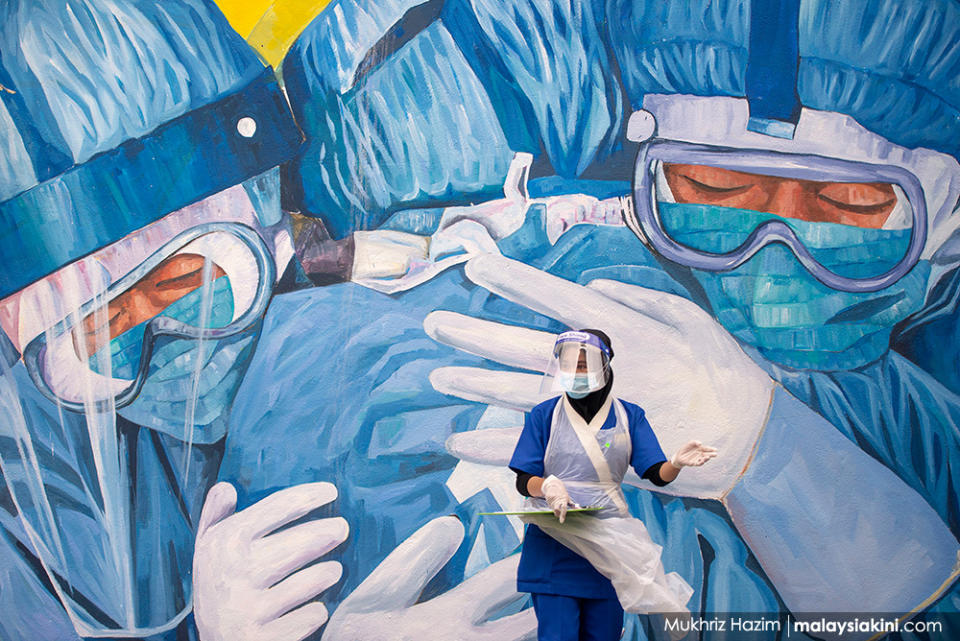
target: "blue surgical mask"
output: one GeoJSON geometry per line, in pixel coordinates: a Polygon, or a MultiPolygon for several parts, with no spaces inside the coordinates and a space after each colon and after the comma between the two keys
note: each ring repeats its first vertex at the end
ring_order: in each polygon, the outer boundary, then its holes
{"type": "Polygon", "coordinates": [[[602,375],[597,373],[586,373],[576,374],[560,373],[559,376],[561,386],[567,394],[574,398],[582,398],[594,391],[603,387],[605,381],[602,375]]]}
{"type": "MultiPolygon", "coordinates": [[[[907,275],[883,290],[865,293],[840,292],[823,285],[807,272],[787,247],[779,244],[767,245],[740,267],[722,273],[691,269],[703,287],[719,322],[743,343],[755,347],[767,360],[794,368],[828,370],[852,369],[876,360],[888,350],[892,327],[922,306],[930,267],[926,261],[919,262],[907,275]]],[[[817,223],[779,217],[773,214],[708,205],[659,203],[663,226],[677,242],[696,249],[717,253],[727,252],[743,243],[752,231],[765,220],[780,219],[790,226],[820,263],[837,273],[852,277],[883,272],[899,262],[910,241],[911,230],[868,229],[832,223],[817,223]]]]}

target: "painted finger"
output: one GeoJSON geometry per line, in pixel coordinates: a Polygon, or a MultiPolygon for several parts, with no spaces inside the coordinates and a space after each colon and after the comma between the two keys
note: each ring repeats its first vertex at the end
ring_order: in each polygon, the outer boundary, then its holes
{"type": "Polygon", "coordinates": [[[263,587],[268,587],[299,569],[322,557],[346,540],[349,533],[349,526],[346,520],[340,517],[336,517],[306,522],[263,538],[252,547],[250,565],[256,569],[257,579],[263,587]]]}
{"type": "Polygon", "coordinates": [[[660,291],[609,279],[597,279],[587,284],[588,288],[600,292],[604,295],[645,316],[670,327],[679,328],[688,327],[692,321],[696,321],[706,316],[705,312],[693,302],[675,294],[660,291]]]}
{"type": "Polygon", "coordinates": [[[516,580],[519,561],[519,555],[514,555],[495,563],[484,569],[454,588],[443,597],[453,603],[462,605],[473,623],[483,622],[491,615],[525,596],[516,591],[516,580]]]}
{"type": "Polygon", "coordinates": [[[321,627],[328,620],[328,613],[324,604],[317,602],[312,602],[290,612],[267,624],[263,628],[263,638],[287,641],[301,641],[321,627]]]}
{"type": "Polygon", "coordinates": [[[510,428],[491,428],[464,432],[452,434],[445,443],[446,450],[451,454],[461,460],[488,465],[504,466],[508,464],[518,441],[522,428],[517,426],[510,428]]]}
{"type": "Polygon", "coordinates": [[[526,264],[497,255],[488,254],[475,257],[467,262],[465,270],[470,280],[504,298],[562,322],[570,327],[605,327],[611,317],[621,317],[630,310],[599,292],[553,275],[526,264]]]}
{"type": "Polygon", "coordinates": [[[234,514],[237,502],[237,496],[236,489],[228,482],[218,482],[208,492],[203,505],[198,525],[198,537],[205,533],[209,528],[229,516],[234,514]]]}
{"type": "Polygon", "coordinates": [[[342,565],[337,562],[324,562],[311,566],[293,574],[264,592],[260,606],[270,619],[274,619],[309,601],[337,583],[342,575],[342,565]]]}
{"type": "Polygon", "coordinates": [[[366,611],[391,611],[409,607],[417,601],[424,588],[450,559],[459,547],[464,535],[464,527],[456,517],[446,516],[430,521],[405,540],[381,562],[337,609],[347,612],[354,608],[366,611]]]}
{"type": "Polygon", "coordinates": [[[338,492],[334,485],[324,482],[316,482],[297,485],[277,491],[237,514],[238,526],[248,532],[251,538],[264,536],[277,529],[336,499],[338,492]]]}
{"type": "Polygon", "coordinates": [[[478,641],[534,641],[537,637],[537,621],[535,613],[531,607],[518,613],[479,625],[476,629],[477,633],[475,637],[478,641]]]}
{"type": "Polygon", "coordinates": [[[513,367],[538,371],[542,371],[551,358],[556,336],[552,333],[488,321],[449,311],[436,311],[429,314],[424,321],[424,330],[433,339],[466,352],[513,367]]]}
{"type": "Polygon", "coordinates": [[[460,367],[442,367],[432,371],[429,376],[432,386],[439,392],[467,400],[523,411],[527,411],[551,395],[539,391],[542,379],[539,375],[510,372],[494,371],[480,368],[460,367]]]}

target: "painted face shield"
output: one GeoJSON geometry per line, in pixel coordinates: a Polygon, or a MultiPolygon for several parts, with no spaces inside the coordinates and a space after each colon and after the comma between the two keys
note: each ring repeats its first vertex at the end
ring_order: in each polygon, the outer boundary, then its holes
{"type": "Polygon", "coordinates": [[[190,611],[193,526],[202,498],[210,457],[224,437],[229,409],[254,351],[278,272],[293,254],[289,234],[271,194],[279,177],[272,171],[180,210],[42,279],[0,302],[0,318],[8,341],[23,354],[19,362],[4,363],[0,384],[0,413],[4,426],[0,462],[26,537],[35,550],[75,626],[83,636],[146,636],[175,625],[190,611]]]}
{"type": "Polygon", "coordinates": [[[36,572],[24,590],[50,590],[64,607],[51,613],[51,625],[59,627],[64,611],[81,638],[123,637],[150,638],[176,627],[191,610],[193,546],[203,498],[217,478],[229,412],[254,350],[272,290],[293,254],[288,221],[281,212],[279,167],[294,156],[303,140],[275,74],[233,29],[213,3],[80,2],[69,8],[8,2],[0,110],[0,138],[4,139],[0,175],[0,473],[0,528],[20,560],[36,572]],[[60,33],[74,45],[65,50],[55,39],[33,37],[47,31],[60,33]]]}
{"type": "MultiPolygon", "coordinates": [[[[22,356],[31,379],[44,396],[68,411],[84,412],[91,406],[113,409],[130,420],[192,440],[185,430],[211,424],[218,407],[225,406],[228,374],[247,346],[264,312],[272,290],[275,268],[269,250],[254,230],[237,223],[208,223],[180,234],[123,277],[81,305],[76,311],[29,342],[22,356]]],[[[37,295],[62,299],[65,293],[52,285],[37,295]]],[[[51,309],[50,301],[33,300],[40,310],[51,309]]],[[[106,274],[95,273],[89,275],[103,284],[106,274]]]]}
{"type": "Polygon", "coordinates": [[[919,308],[925,296],[931,266],[926,262],[931,216],[922,174],[909,150],[894,149],[840,114],[804,111],[794,139],[785,140],[746,131],[746,106],[739,100],[653,96],[649,108],[632,116],[629,136],[640,143],[635,169],[632,205],[624,216],[629,227],[661,257],[690,269],[702,286],[719,321],[743,342],[758,348],[767,359],[796,368],[846,369],[874,360],[888,348],[891,327],[919,308]],[[689,128],[699,120],[706,133],[689,128]],[[825,146],[821,140],[838,137],[825,146]]]}
{"type": "Polygon", "coordinates": [[[581,398],[594,391],[601,389],[608,381],[610,355],[607,347],[594,335],[588,332],[570,331],[559,335],[555,344],[552,357],[546,369],[540,391],[548,391],[552,393],[566,393],[575,398],[581,398]]]}

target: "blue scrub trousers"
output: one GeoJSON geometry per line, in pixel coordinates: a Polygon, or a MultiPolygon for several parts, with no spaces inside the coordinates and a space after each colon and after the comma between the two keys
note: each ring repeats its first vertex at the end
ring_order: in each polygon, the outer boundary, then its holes
{"type": "Polygon", "coordinates": [[[591,599],[547,594],[531,593],[533,606],[538,622],[538,641],[616,641],[621,638],[624,619],[624,612],[617,598],[591,599]]]}

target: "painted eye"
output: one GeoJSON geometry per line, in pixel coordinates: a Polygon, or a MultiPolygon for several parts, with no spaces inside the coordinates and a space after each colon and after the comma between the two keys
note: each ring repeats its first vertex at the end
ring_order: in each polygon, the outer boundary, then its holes
{"type": "Polygon", "coordinates": [[[706,194],[722,195],[738,193],[749,189],[755,184],[756,180],[751,174],[702,165],[690,165],[668,164],[663,167],[668,179],[681,178],[688,187],[706,194]]]}
{"type": "Polygon", "coordinates": [[[851,213],[863,215],[888,215],[896,203],[896,195],[891,184],[881,183],[830,183],[818,190],[818,199],[829,205],[851,213]]]}
{"type": "MultiPolygon", "coordinates": [[[[167,260],[145,280],[151,280],[154,288],[161,291],[178,290],[186,288],[195,289],[201,285],[205,266],[203,257],[191,254],[182,254],[167,260]]],[[[216,278],[225,274],[216,264],[210,264],[210,278],[216,278]]]]}

